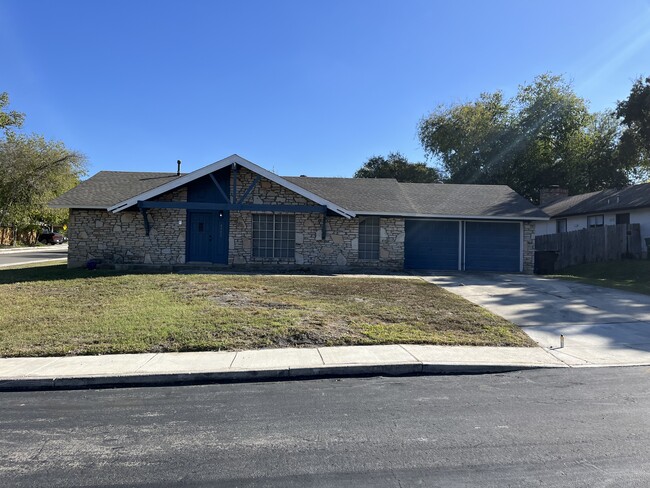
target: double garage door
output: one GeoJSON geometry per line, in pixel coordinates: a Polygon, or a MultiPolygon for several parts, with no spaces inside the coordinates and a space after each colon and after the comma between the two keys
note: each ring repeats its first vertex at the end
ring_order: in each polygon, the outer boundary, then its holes
{"type": "Polygon", "coordinates": [[[519,272],[521,260],[521,236],[520,223],[500,222],[405,220],[405,267],[413,269],[488,271],[519,272]]]}

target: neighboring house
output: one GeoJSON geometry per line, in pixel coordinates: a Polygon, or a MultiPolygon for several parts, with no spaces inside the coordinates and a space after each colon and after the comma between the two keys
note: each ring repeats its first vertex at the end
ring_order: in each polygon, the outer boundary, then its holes
{"type": "Polygon", "coordinates": [[[636,223],[640,224],[643,252],[648,253],[644,238],[650,238],[650,183],[629,186],[619,190],[612,189],[572,196],[568,196],[567,192],[556,187],[544,191],[541,196],[541,209],[552,218],[548,222],[536,222],[536,235],[544,235],[554,233],[574,231],[590,227],[596,227],[610,225],[636,223]]]}
{"type": "Polygon", "coordinates": [[[280,177],[238,156],[234,155],[188,174],[124,172],[100,172],[50,203],[53,208],[70,208],[69,239],[69,267],[84,266],[90,259],[118,267],[138,265],[173,267],[195,263],[240,266],[262,266],[269,265],[340,268],[378,267],[395,269],[410,268],[449,270],[533,271],[534,221],[549,219],[545,214],[507,186],[498,186],[400,183],[393,179],[280,177]]]}

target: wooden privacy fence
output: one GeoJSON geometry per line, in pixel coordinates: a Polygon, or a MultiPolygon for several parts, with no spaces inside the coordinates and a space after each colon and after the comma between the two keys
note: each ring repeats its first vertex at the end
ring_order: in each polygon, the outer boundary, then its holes
{"type": "Polygon", "coordinates": [[[589,228],[576,231],[536,236],[535,251],[554,251],[559,253],[553,269],[557,270],[579,264],[618,260],[625,257],[641,259],[642,250],[640,228],[640,224],[622,224],[617,225],[589,228]]]}
{"type": "MultiPolygon", "coordinates": [[[[33,230],[20,230],[16,232],[15,239],[16,237],[17,242],[24,244],[32,245],[36,243],[38,232],[33,230]]],[[[14,229],[7,227],[0,227],[0,246],[8,246],[13,245],[14,241],[14,229]]]]}

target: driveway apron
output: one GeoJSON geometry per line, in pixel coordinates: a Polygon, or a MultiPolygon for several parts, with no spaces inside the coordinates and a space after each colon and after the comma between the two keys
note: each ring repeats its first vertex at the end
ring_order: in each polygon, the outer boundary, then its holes
{"type": "Polygon", "coordinates": [[[560,280],[528,275],[483,273],[479,274],[459,273],[419,272],[421,278],[444,288],[518,325],[535,341],[559,359],[570,365],[578,366],[650,364],[650,296],[560,280]],[[564,336],[564,347],[561,347],[560,335],[564,336]]]}

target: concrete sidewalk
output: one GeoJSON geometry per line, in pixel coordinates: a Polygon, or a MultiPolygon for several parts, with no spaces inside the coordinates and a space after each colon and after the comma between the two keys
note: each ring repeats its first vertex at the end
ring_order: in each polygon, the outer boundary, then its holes
{"type": "Polygon", "coordinates": [[[160,353],[31,358],[0,358],[0,390],[53,389],[149,385],[165,385],[190,383],[325,377],[356,375],[380,375],[490,373],[526,369],[570,366],[541,348],[403,345],[384,345],[380,346],[358,346],[272,349],[235,352],[208,352],[160,353]]]}

